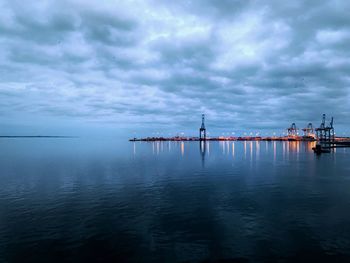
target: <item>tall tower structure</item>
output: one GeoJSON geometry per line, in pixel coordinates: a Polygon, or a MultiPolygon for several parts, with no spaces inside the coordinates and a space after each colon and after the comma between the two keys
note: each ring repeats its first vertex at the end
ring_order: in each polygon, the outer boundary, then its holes
{"type": "Polygon", "coordinates": [[[206,115],[202,114],[202,122],[201,126],[199,130],[199,137],[200,141],[205,140],[206,140],[206,130],[204,122],[205,118],[205,116],[206,115]]]}
{"type": "Polygon", "coordinates": [[[333,116],[329,125],[327,127],[325,123],[326,115],[324,114],[323,113],[322,122],[320,126],[320,127],[315,129],[317,138],[320,141],[329,142],[329,143],[334,141],[335,137],[334,129],[333,124],[333,116]]]}

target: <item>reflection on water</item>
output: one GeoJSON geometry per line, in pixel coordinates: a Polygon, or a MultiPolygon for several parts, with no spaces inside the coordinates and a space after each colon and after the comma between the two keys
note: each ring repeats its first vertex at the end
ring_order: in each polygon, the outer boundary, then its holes
{"type": "Polygon", "coordinates": [[[250,146],[250,158],[252,161],[253,157],[253,142],[251,141],[249,142],[250,146]]]}
{"type": "MultiPolygon", "coordinates": [[[[249,160],[258,160],[261,153],[261,147],[265,149],[264,151],[264,155],[268,155],[272,154],[271,156],[274,162],[279,158],[282,159],[288,159],[290,153],[295,154],[294,156],[298,159],[298,154],[302,151],[309,153],[313,153],[312,147],[315,147],[316,143],[315,141],[306,142],[294,141],[222,141],[216,142],[210,141],[206,141],[204,147],[204,142],[200,143],[200,149],[207,149],[209,155],[209,147],[217,147],[217,145],[220,147],[222,155],[230,155],[235,156],[235,144],[237,144],[237,151],[241,150],[240,155],[242,157],[249,160]],[[269,150],[272,149],[272,152],[269,150]]],[[[190,142],[194,144],[199,142],[190,142]]]]}
{"type": "Polygon", "coordinates": [[[200,146],[200,150],[202,162],[202,166],[204,167],[205,163],[206,147],[207,143],[205,141],[201,141],[199,142],[200,146]]]}
{"type": "MultiPolygon", "coordinates": [[[[263,159],[271,158],[271,161],[275,164],[279,161],[286,161],[291,160],[290,158],[300,161],[299,156],[306,153],[310,156],[314,156],[312,148],[316,145],[315,141],[306,142],[294,141],[212,141],[190,142],[179,142],[170,141],[166,142],[133,142],[133,154],[136,155],[136,147],[137,143],[142,151],[138,154],[145,154],[149,145],[152,149],[152,155],[158,155],[164,152],[164,148],[169,153],[173,153],[180,152],[181,156],[186,156],[185,148],[188,146],[188,153],[190,158],[191,156],[193,146],[199,144],[201,160],[203,165],[205,164],[205,158],[209,156],[211,147],[216,157],[219,153],[218,150],[220,150],[222,156],[230,156],[245,160],[250,162],[254,161],[258,162],[260,159],[260,155],[262,154],[263,159]]],[[[337,151],[334,149],[333,154],[337,151]]]]}
{"type": "MultiPolygon", "coordinates": [[[[217,142],[213,141],[189,142],[179,142],[170,141],[166,142],[133,142],[133,155],[137,156],[137,143],[142,150],[141,154],[146,153],[147,145],[151,147],[153,156],[164,152],[164,148],[169,153],[176,151],[180,152],[181,156],[185,156],[185,145],[188,145],[189,149],[189,154],[191,153],[191,149],[193,145],[199,144],[201,158],[204,165],[205,157],[210,154],[210,147],[212,147],[216,155],[219,153],[217,151],[219,148],[223,156],[229,155],[233,157],[237,156],[238,157],[248,161],[258,161],[262,152],[265,160],[269,155],[275,165],[277,161],[286,160],[290,160],[290,157],[295,158],[298,162],[300,154],[305,153],[312,154],[313,152],[312,148],[316,145],[315,141],[306,142],[294,141],[221,141],[217,142]]],[[[336,149],[334,149],[332,153],[336,153],[336,149]]]]}
{"type": "Polygon", "coordinates": [[[319,262],[323,260],[330,262],[350,262],[350,216],[349,212],[350,186],[349,149],[340,149],[329,154],[315,155],[312,150],[316,142],[227,141],[177,142],[130,142],[72,139],[29,139],[25,140],[0,140],[0,262],[202,262],[306,262],[319,262]]]}

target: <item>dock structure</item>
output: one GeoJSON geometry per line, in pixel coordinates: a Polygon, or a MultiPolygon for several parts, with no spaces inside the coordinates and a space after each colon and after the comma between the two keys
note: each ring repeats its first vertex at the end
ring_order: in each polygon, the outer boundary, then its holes
{"type": "Polygon", "coordinates": [[[200,141],[204,140],[205,142],[206,138],[206,130],[204,122],[205,120],[205,116],[206,115],[202,114],[202,122],[201,126],[199,130],[199,139],[200,141]]]}
{"type": "Polygon", "coordinates": [[[292,123],[291,128],[290,126],[287,130],[288,132],[288,136],[290,137],[293,137],[298,136],[298,128],[297,128],[295,123],[292,123]]]}
{"type": "Polygon", "coordinates": [[[322,123],[321,121],[320,127],[315,129],[317,138],[320,142],[324,142],[329,143],[334,142],[335,138],[335,134],[333,124],[333,116],[328,126],[327,127],[325,123],[326,121],[326,116],[324,113],[322,117],[322,123]]]}
{"type": "MultiPolygon", "coordinates": [[[[323,144],[329,144],[321,146],[326,149],[327,147],[331,148],[340,147],[350,147],[350,137],[335,137],[335,134],[333,124],[333,116],[328,126],[326,126],[326,116],[327,115],[323,114],[322,122],[319,128],[313,129],[312,123],[308,123],[307,127],[302,129],[304,133],[303,136],[300,136],[296,125],[294,122],[287,130],[289,135],[285,136],[269,136],[265,137],[257,136],[246,136],[242,137],[240,136],[236,137],[232,136],[220,136],[216,137],[216,136],[207,137],[206,134],[205,119],[205,115],[202,113],[202,121],[201,125],[199,129],[199,137],[178,136],[172,137],[165,137],[161,136],[155,137],[137,138],[133,138],[129,140],[134,142],[139,141],[153,142],[156,141],[173,141],[177,142],[186,141],[201,141],[199,142],[208,141],[317,141],[323,144]]],[[[201,144],[201,148],[206,146],[201,144]]]]}
{"type": "Polygon", "coordinates": [[[314,134],[314,129],[312,123],[308,123],[307,127],[302,129],[303,133],[304,133],[304,137],[308,137],[312,136],[313,138],[314,134]]]}

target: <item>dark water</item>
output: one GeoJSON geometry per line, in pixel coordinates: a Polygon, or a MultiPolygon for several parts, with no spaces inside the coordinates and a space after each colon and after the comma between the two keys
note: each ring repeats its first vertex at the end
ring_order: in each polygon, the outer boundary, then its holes
{"type": "Polygon", "coordinates": [[[0,262],[226,262],[350,262],[350,149],[339,149],[334,153],[316,156],[311,152],[312,143],[279,142],[210,142],[201,148],[198,142],[133,143],[125,141],[73,139],[0,139],[0,262]]]}

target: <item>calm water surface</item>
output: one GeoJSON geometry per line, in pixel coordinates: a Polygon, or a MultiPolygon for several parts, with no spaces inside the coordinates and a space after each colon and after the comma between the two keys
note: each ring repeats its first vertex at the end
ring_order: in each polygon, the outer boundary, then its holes
{"type": "Polygon", "coordinates": [[[134,143],[126,141],[73,139],[0,139],[0,262],[217,262],[309,262],[313,261],[350,262],[350,149],[338,149],[334,153],[315,156],[311,150],[313,143],[281,142],[212,142],[201,145],[197,142],[134,143]]]}

